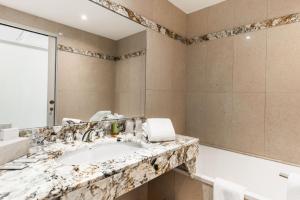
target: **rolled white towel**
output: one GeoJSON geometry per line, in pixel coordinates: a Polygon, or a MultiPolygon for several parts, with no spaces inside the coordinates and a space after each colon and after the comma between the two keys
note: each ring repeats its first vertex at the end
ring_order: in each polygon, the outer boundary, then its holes
{"type": "Polygon", "coordinates": [[[289,175],[287,189],[287,200],[299,200],[300,198],[300,175],[292,173],[290,174],[289,175]]]}
{"type": "Polygon", "coordinates": [[[83,121],[79,119],[67,118],[63,118],[62,123],[62,125],[75,124],[82,123],[83,121]]]}
{"type": "Polygon", "coordinates": [[[19,129],[15,128],[10,128],[6,129],[1,129],[0,132],[0,140],[3,141],[11,140],[16,139],[19,137],[19,129]]]}
{"type": "Polygon", "coordinates": [[[234,183],[218,178],[216,178],[213,188],[213,200],[244,200],[245,193],[246,189],[243,187],[234,183]]]}
{"type": "Polygon", "coordinates": [[[176,134],[172,123],[170,119],[166,118],[150,118],[148,119],[147,119],[146,123],[143,124],[143,128],[148,137],[148,140],[151,142],[159,142],[170,141],[175,140],[176,134]]]}

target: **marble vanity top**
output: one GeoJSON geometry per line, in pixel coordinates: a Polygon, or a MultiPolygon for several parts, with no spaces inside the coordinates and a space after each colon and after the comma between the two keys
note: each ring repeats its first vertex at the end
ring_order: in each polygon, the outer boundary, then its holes
{"type": "Polygon", "coordinates": [[[117,138],[109,138],[99,139],[92,143],[85,143],[80,141],[76,141],[69,143],[59,141],[52,143],[45,144],[41,146],[32,147],[28,156],[16,160],[7,164],[30,162],[26,163],[27,167],[21,170],[4,170],[0,171],[0,200],[28,199],[113,199],[127,192],[180,165],[184,164],[187,169],[193,171],[193,167],[198,149],[198,139],[180,135],[176,135],[176,141],[148,144],[139,150],[120,158],[92,164],[68,165],[61,164],[58,159],[66,153],[97,144],[112,143],[117,143],[117,138]]]}

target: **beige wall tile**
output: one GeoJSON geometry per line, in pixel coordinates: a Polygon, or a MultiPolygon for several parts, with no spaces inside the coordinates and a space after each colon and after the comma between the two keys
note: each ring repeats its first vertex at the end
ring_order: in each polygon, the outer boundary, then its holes
{"type": "Polygon", "coordinates": [[[171,118],[174,125],[174,127],[176,131],[176,133],[184,135],[185,133],[185,123],[186,117],[185,119],[186,111],[186,104],[185,93],[183,92],[172,92],[172,99],[170,103],[172,104],[172,107],[171,118]]]}
{"type": "Polygon", "coordinates": [[[300,69],[300,58],[299,54],[300,48],[300,42],[299,38],[300,32],[300,24],[296,23],[271,29],[268,30],[267,63],[267,92],[300,92],[300,81],[299,77],[300,69]]]}
{"type": "Polygon", "coordinates": [[[204,66],[202,67],[188,67],[187,72],[187,88],[188,92],[202,92],[206,91],[205,88],[206,84],[205,79],[205,68],[204,66]]]}
{"type": "Polygon", "coordinates": [[[166,37],[158,33],[149,30],[148,33],[147,56],[146,63],[147,61],[146,74],[146,82],[147,89],[156,90],[162,90],[183,91],[187,88],[185,87],[186,81],[186,46],[172,39],[166,37]]]}
{"type": "Polygon", "coordinates": [[[230,137],[232,130],[231,124],[232,120],[232,94],[228,93],[207,93],[204,98],[204,123],[203,121],[204,129],[204,133],[200,137],[200,141],[206,143],[213,145],[217,145],[221,147],[228,147],[231,139],[230,137]]]}
{"type": "Polygon", "coordinates": [[[158,23],[172,30],[181,35],[185,36],[186,34],[186,27],[187,15],[182,11],[166,0],[153,0],[153,20],[158,23]]]}
{"type": "Polygon", "coordinates": [[[200,181],[196,181],[188,177],[175,172],[175,185],[174,183],[175,200],[204,200],[203,197],[202,184],[200,181]]]}
{"type": "Polygon", "coordinates": [[[70,117],[76,118],[80,118],[80,112],[78,104],[78,96],[79,96],[75,90],[58,90],[56,94],[56,107],[55,120],[56,124],[60,125],[62,121],[63,118],[72,118],[70,117]],[[72,104],[69,103],[72,102],[72,104]]]}
{"type": "Polygon", "coordinates": [[[233,0],[234,2],[234,26],[238,26],[256,22],[259,22],[264,20],[267,19],[267,1],[269,0],[233,0]]]}
{"type": "Polygon", "coordinates": [[[57,81],[57,91],[59,91],[56,100],[57,106],[56,112],[57,124],[61,123],[62,118],[66,117],[73,118],[77,118],[87,121],[95,113],[100,110],[113,110],[114,94],[114,63],[112,62],[69,53],[65,52],[58,52],[57,81]],[[75,111],[71,111],[72,108],[75,111]]]}
{"type": "MultiPolygon", "coordinates": [[[[77,91],[78,95],[78,100],[77,98],[78,104],[80,117],[78,118],[85,121],[89,120],[91,116],[95,114],[97,112],[103,110],[109,110],[113,111],[114,95],[115,94],[110,91],[77,91]]],[[[74,102],[70,102],[71,105],[74,102]]]]}
{"type": "Polygon", "coordinates": [[[208,19],[207,21],[208,13],[208,9],[204,9],[197,11],[188,15],[187,18],[187,37],[189,38],[206,34],[207,32],[208,34],[208,27],[207,29],[208,23],[208,19]]]}
{"type": "Polygon", "coordinates": [[[174,176],[175,176],[173,171],[171,171],[161,176],[160,176],[153,180],[148,183],[148,200],[174,200],[174,176]]]}
{"type": "Polygon", "coordinates": [[[233,113],[232,128],[232,132],[230,136],[230,148],[240,151],[248,153],[252,153],[258,155],[264,155],[265,151],[264,152],[265,139],[264,135],[265,99],[265,94],[249,93],[235,93],[233,96],[233,113]]]}
{"type": "Polygon", "coordinates": [[[147,194],[148,190],[148,184],[145,184],[141,186],[126,194],[125,194],[122,196],[116,199],[119,200],[148,200],[147,194]]]}
{"type": "Polygon", "coordinates": [[[146,117],[161,117],[170,118],[172,121],[176,132],[179,133],[184,133],[185,125],[185,93],[181,92],[177,92],[160,90],[147,90],[146,93],[146,117]]]}
{"type": "Polygon", "coordinates": [[[172,86],[172,90],[181,91],[185,91],[186,89],[186,72],[187,74],[186,67],[186,51],[187,47],[183,44],[175,41],[173,41],[172,55],[173,55],[172,63],[170,63],[171,67],[172,86]]]}
{"type": "Polygon", "coordinates": [[[223,2],[207,8],[208,15],[207,20],[207,31],[208,33],[213,32],[220,31],[228,28],[232,28],[234,25],[234,10],[233,3],[235,3],[231,0],[227,0],[223,2]]]}
{"type": "Polygon", "coordinates": [[[187,66],[190,67],[202,67],[206,64],[207,56],[207,44],[209,43],[197,43],[199,44],[189,45],[187,48],[187,66]]]}
{"type": "Polygon", "coordinates": [[[150,90],[146,90],[146,116],[149,117],[170,117],[172,113],[172,104],[171,106],[172,98],[172,93],[168,91],[150,90]]]}
{"type": "Polygon", "coordinates": [[[147,35],[147,44],[146,77],[147,75],[146,81],[146,85],[147,89],[151,89],[153,90],[157,89],[170,90],[172,87],[172,76],[171,75],[173,59],[172,51],[170,51],[173,47],[173,41],[170,39],[160,34],[150,30],[148,30],[147,35]]]}
{"type": "Polygon", "coordinates": [[[233,70],[233,88],[234,92],[265,92],[265,88],[266,58],[266,30],[257,32],[246,34],[234,37],[234,43],[235,47],[234,51],[235,55],[233,70]],[[246,37],[251,37],[251,39],[246,39],[246,37]]]}
{"type": "Polygon", "coordinates": [[[300,94],[267,94],[266,115],[266,150],[267,156],[273,158],[297,164],[300,164],[300,150],[299,146],[300,142],[300,136],[299,132],[300,126],[299,122],[300,120],[300,94]]]}
{"type": "Polygon", "coordinates": [[[298,0],[268,0],[268,17],[271,18],[286,15],[294,13],[300,12],[300,5],[298,0]]]}
{"type": "Polygon", "coordinates": [[[117,42],[117,55],[121,56],[128,53],[139,51],[147,48],[147,40],[146,35],[147,35],[146,31],[142,31],[142,32],[137,33],[129,36],[118,41],[117,42]]]}
{"type": "Polygon", "coordinates": [[[198,138],[205,133],[204,130],[205,126],[204,122],[204,112],[205,106],[204,101],[205,93],[198,93],[192,92],[194,93],[188,93],[186,99],[186,134],[190,136],[196,137],[198,138]]]}
{"type": "Polygon", "coordinates": [[[207,62],[205,71],[206,85],[205,89],[209,92],[232,92],[232,75],[234,55],[233,51],[234,47],[233,42],[233,38],[226,38],[224,39],[215,40],[207,43],[207,62]]]}
{"type": "Polygon", "coordinates": [[[190,91],[204,92],[205,90],[206,82],[205,78],[205,74],[207,51],[207,47],[206,43],[202,43],[204,44],[197,44],[189,46],[188,45],[187,52],[187,91],[192,92],[190,91]]]}

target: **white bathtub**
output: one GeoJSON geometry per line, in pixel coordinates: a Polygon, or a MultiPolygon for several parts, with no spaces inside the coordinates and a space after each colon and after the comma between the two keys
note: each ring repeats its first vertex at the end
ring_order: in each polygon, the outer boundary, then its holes
{"type": "Polygon", "coordinates": [[[201,145],[197,163],[197,168],[196,177],[206,177],[212,180],[217,177],[237,183],[246,187],[249,194],[253,193],[256,196],[260,196],[265,197],[257,199],[286,200],[286,193],[287,179],[280,177],[278,173],[284,173],[288,174],[292,172],[300,174],[300,168],[293,166],[258,158],[209,147],[201,145]]]}

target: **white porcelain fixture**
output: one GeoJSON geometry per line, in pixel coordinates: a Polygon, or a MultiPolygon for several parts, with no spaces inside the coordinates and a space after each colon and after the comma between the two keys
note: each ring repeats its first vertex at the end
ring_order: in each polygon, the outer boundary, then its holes
{"type": "Polygon", "coordinates": [[[134,143],[129,143],[119,142],[117,143],[98,144],[89,148],[88,147],[74,151],[68,152],[63,155],[58,161],[59,162],[66,165],[92,164],[93,164],[110,160],[115,159],[121,158],[125,156],[133,153],[143,148],[139,145],[134,143]]]}
{"type": "Polygon", "coordinates": [[[206,181],[210,179],[212,180],[219,177],[244,186],[246,187],[249,195],[247,196],[261,196],[265,197],[257,199],[286,200],[287,179],[279,176],[280,173],[290,174],[291,173],[295,173],[300,174],[300,168],[298,167],[263,159],[254,157],[231,152],[223,150],[200,145],[199,155],[197,161],[197,171],[196,176],[200,177],[206,181]]]}
{"type": "Polygon", "coordinates": [[[11,161],[23,156],[27,154],[29,150],[30,146],[30,139],[28,138],[17,138],[17,139],[5,141],[0,141],[0,165],[4,164],[11,161]]]}
{"type": "Polygon", "coordinates": [[[7,128],[9,129],[4,129],[0,130],[0,141],[3,141],[17,139],[19,136],[19,129],[15,128],[7,128]]]}

